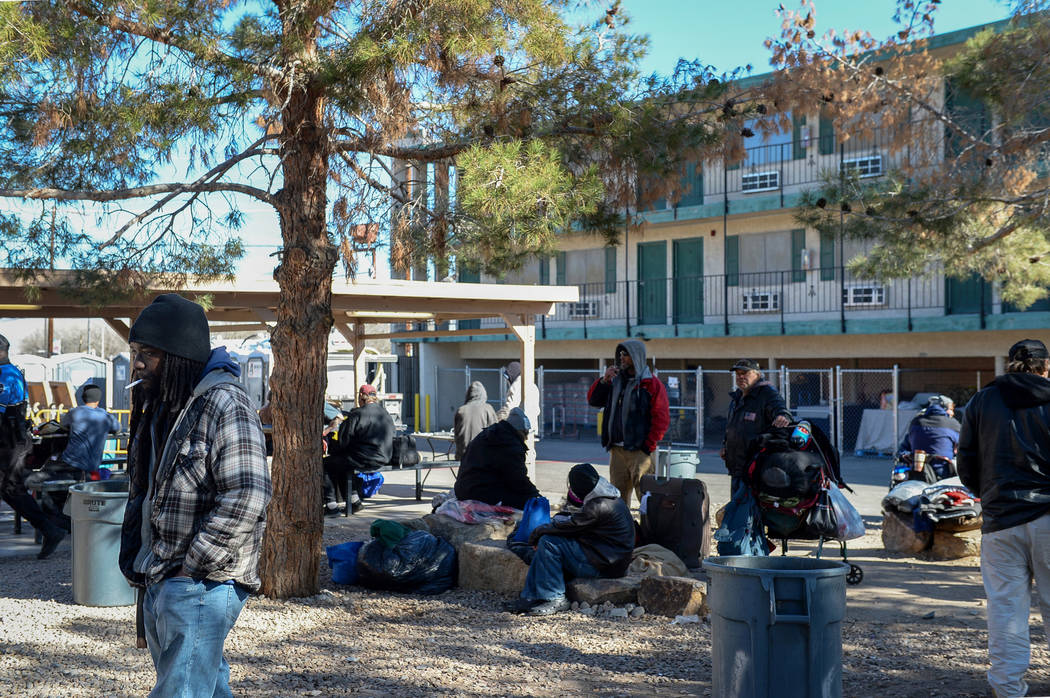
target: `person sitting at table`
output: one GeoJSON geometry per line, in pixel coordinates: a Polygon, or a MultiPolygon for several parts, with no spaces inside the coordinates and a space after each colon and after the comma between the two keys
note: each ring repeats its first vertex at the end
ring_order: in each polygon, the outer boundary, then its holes
{"type": "MultiPolygon", "coordinates": [[[[94,385],[87,385],[81,392],[81,404],[61,416],[60,424],[68,435],[67,445],[57,459],[48,460],[41,469],[28,474],[25,479],[26,486],[30,489],[50,480],[73,480],[81,482],[87,479],[98,479],[107,436],[119,432],[121,428],[119,419],[99,406],[103,389],[94,385]]],[[[70,518],[62,514],[62,508],[66,497],[65,493],[42,490],[39,496],[40,507],[68,530],[70,518]]]]}
{"type": "Polygon", "coordinates": [[[529,499],[541,495],[529,478],[526,466],[526,440],[530,427],[529,419],[519,406],[511,409],[506,419],[499,421],[483,430],[470,442],[462,459],[454,490],[457,499],[481,501],[488,504],[509,506],[521,510],[529,499]]]}
{"type": "Polygon", "coordinates": [[[354,512],[362,507],[360,483],[355,481],[352,491],[347,491],[347,477],[355,471],[373,472],[389,464],[393,454],[393,441],[396,429],[392,417],[380,403],[375,386],[366,383],[359,388],[357,400],[359,407],[353,408],[339,427],[335,451],[324,460],[326,474],[330,479],[335,491],[327,495],[325,505],[326,513],[339,510],[339,501],[346,501],[354,512]]]}
{"type": "Polygon", "coordinates": [[[455,459],[461,461],[469,444],[482,430],[498,421],[495,410],[487,403],[487,392],[483,384],[479,381],[473,381],[467,390],[464,404],[456,410],[454,421],[455,459]]]}
{"type": "MultiPolygon", "coordinates": [[[[923,450],[927,455],[937,456],[948,461],[954,461],[958,447],[961,425],[954,417],[954,401],[949,397],[942,394],[929,397],[927,406],[913,418],[898,450],[903,453],[912,453],[923,450]]],[[[939,480],[951,476],[951,469],[947,463],[936,459],[930,462],[939,480]]]]}

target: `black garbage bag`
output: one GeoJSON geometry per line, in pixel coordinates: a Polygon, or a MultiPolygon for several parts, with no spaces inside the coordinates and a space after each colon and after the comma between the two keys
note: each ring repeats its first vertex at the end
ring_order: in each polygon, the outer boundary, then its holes
{"type": "Polygon", "coordinates": [[[425,531],[412,531],[392,548],[387,548],[380,540],[374,539],[365,544],[359,553],[357,565],[358,584],[371,589],[426,594],[435,594],[443,592],[455,586],[458,567],[455,549],[448,542],[425,531]]]}

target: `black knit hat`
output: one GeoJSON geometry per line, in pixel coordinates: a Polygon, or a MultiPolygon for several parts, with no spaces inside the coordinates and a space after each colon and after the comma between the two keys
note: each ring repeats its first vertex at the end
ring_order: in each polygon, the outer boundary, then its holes
{"type": "Polygon", "coordinates": [[[203,309],[200,305],[177,294],[161,294],[141,312],[130,329],[129,342],[136,342],[200,363],[206,363],[212,354],[208,322],[203,309]]]}
{"type": "Polygon", "coordinates": [[[568,477],[569,488],[572,493],[582,500],[593,491],[599,480],[599,475],[594,467],[590,463],[575,464],[570,471],[568,477]]]}

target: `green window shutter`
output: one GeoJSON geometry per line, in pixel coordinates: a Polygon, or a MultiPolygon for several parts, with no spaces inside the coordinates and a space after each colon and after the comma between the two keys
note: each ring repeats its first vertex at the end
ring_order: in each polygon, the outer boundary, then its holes
{"type": "Polygon", "coordinates": [[[616,293],[617,281],[617,256],[616,254],[617,248],[613,247],[605,247],[605,293],[616,293]]]}
{"type": "Polygon", "coordinates": [[[642,203],[643,193],[648,189],[650,184],[654,181],[652,177],[639,176],[638,181],[638,188],[636,206],[639,211],[652,210],[663,210],[667,208],[667,202],[666,198],[659,198],[647,204],[642,203]]]}
{"type": "Polygon", "coordinates": [[[556,283],[560,286],[566,284],[566,252],[558,252],[556,259],[557,263],[556,276],[556,283]]]}
{"type": "Polygon", "coordinates": [[[550,259],[546,257],[539,259],[539,283],[542,285],[550,285],[550,259]]]}
{"type": "Polygon", "coordinates": [[[819,145],[819,152],[822,156],[835,153],[835,139],[833,122],[829,115],[821,113],[819,120],[819,131],[818,135],[819,145]]]}
{"type": "Polygon", "coordinates": [[[480,274],[478,268],[470,268],[465,265],[459,269],[458,280],[461,283],[480,283],[480,274]]]}
{"type": "Polygon", "coordinates": [[[806,124],[806,114],[800,115],[793,115],[792,155],[793,159],[804,159],[806,156],[806,148],[802,141],[802,129],[806,124]]]}
{"type": "Polygon", "coordinates": [[[827,233],[822,233],[820,237],[820,281],[831,281],[835,279],[835,239],[833,234],[827,233]]]}
{"type": "Polygon", "coordinates": [[[805,271],[802,266],[801,254],[805,246],[805,229],[796,229],[791,231],[792,237],[792,282],[805,282],[805,271]]]}
{"type": "Polygon", "coordinates": [[[728,235],[725,239],[725,252],[726,282],[727,286],[739,286],[739,239],[737,235],[728,235]]]}
{"type": "Polygon", "coordinates": [[[682,189],[683,193],[678,205],[681,206],[690,206],[703,204],[703,179],[702,164],[690,162],[684,164],[683,168],[682,183],[682,189]]]}

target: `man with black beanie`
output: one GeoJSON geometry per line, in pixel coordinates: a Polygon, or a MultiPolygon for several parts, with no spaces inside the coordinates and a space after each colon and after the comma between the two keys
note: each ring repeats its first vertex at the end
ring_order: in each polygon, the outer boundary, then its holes
{"type": "Polygon", "coordinates": [[[1026,339],[1016,343],[1009,349],[1006,372],[974,395],[966,406],[960,432],[957,467],[962,484],[980,496],[983,516],[980,566],[987,600],[989,670],[986,677],[996,696],[1025,696],[1029,688],[1023,677],[1030,663],[1029,621],[1031,606],[1031,583],[1034,578],[1045,629],[1050,630],[1050,447],[1050,354],[1042,340],[1026,339]]]}
{"type": "Polygon", "coordinates": [[[139,314],[129,333],[134,375],[128,456],[130,491],[122,532],[120,567],[132,584],[141,587],[142,631],[158,676],[152,695],[229,696],[229,667],[223,655],[223,643],[250,594],[261,586],[257,569],[265,523],[265,513],[272,491],[261,424],[251,401],[237,380],[241,369],[223,348],[211,350],[208,324],[203,307],[176,294],[161,294],[139,314]]]}
{"type": "Polygon", "coordinates": [[[548,615],[566,610],[571,606],[565,595],[566,581],[576,578],[622,577],[630,564],[635,540],[634,521],[617,488],[600,476],[590,463],[574,465],[568,476],[567,503],[565,509],[554,516],[550,523],[535,528],[529,538],[529,544],[536,547],[520,598],[504,604],[504,610],[535,616],[548,615]]]}
{"type": "Polygon", "coordinates": [[[29,522],[42,535],[42,545],[37,557],[43,560],[51,555],[67,533],[60,525],[42,511],[36,501],[29,495],[25,485],[25,462],[32,445],[29,424],[26,418],[27,398],[25,378],[20,370],[9,361],[9,341],[0,334],[0,497],[18,514],[29,522]]]}

